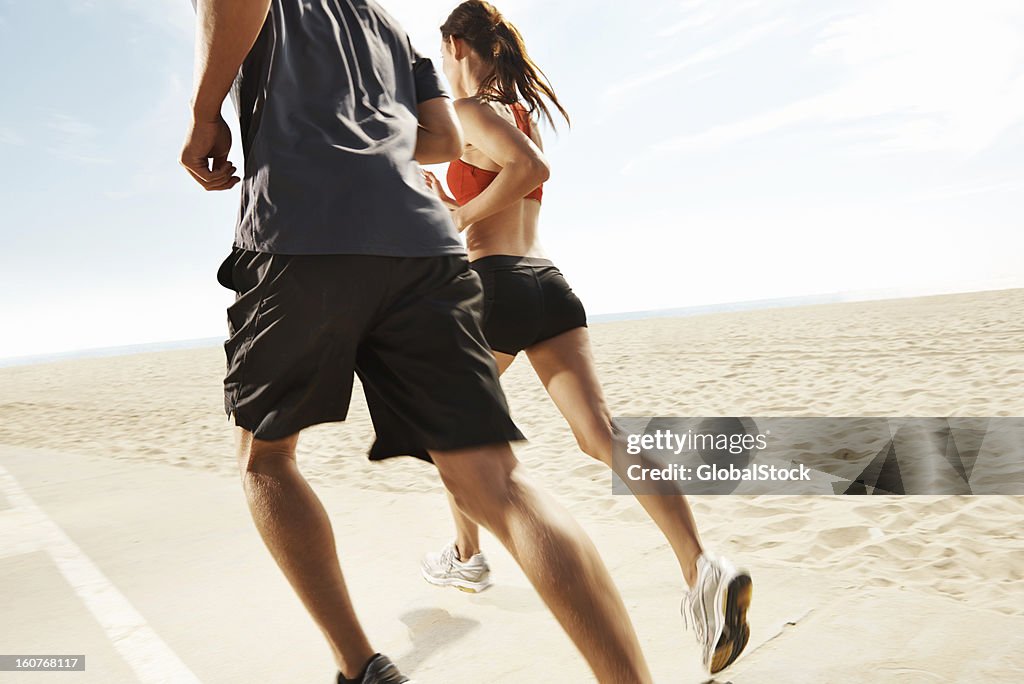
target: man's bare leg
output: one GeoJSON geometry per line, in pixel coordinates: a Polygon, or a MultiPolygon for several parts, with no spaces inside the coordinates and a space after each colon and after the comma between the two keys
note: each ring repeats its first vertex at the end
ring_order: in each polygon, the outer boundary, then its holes
{"type": "Polygon", "coordinates": [[[321,502],[297,468],[295,457],[298,435],[275,441],[256,440],[248,431],[238,428],[238,460],[243,486],[253,519],[266,545],[310,614],[322,631],[334,653],[339,669],[345,677],[356,678],[374,654],[354,612],[339,564],[332,527],[321,502]]]}
{"type": "MultiPolygon", "coordinates": [[[[455,547],[461,561],[468,561],[472,556],[481,551],[479,536],[479,526],[459,509],[452,494],[448,493],[449,504],[456,527],[456,534],[455,547]]],[[[499,376],[503,375],[516,358],[516,356],[492,350],[499,376]]]]}
{"type": "Polygon", "coordinates": [[[501,444],[465,450],[431,453],[448,490],[452,493],[458,508],[497,537],[513,556],[587,661],[600,682],[611,684],[647,684],[651,678],[630,619],[621,598],[593,544],[572,517],[553,500],[530,483],[508,445],[501,444]]]}

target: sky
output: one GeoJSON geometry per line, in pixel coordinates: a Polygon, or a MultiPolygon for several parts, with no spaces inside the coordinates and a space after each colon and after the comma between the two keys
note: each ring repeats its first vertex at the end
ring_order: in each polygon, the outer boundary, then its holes
{"type": "MultiPolygon", "coordinates": [[[[543,131],[553,175],[546,188],[540,233],[545,247],[593,314],[834,293],[907,295],[1024,287],[1024,4],[1017,0],[865,0],[699,0],[644,2],[512,0],[495,4],[517,25],[573,118],[572,127],[543,131]]],[[[188,113],[194,18],[189,0],[0,0],[0,160],[1,314],[0,359],[89,348],[224,336],[231,294],[215,281],[216,268],[230,250],[239,194],[203,192],[176,163],[188,113]]],[[[422,53],[438,58],[440,24],[454,3],[429,0],[394,0],[380,3],[403,23],[422,53]]]]}

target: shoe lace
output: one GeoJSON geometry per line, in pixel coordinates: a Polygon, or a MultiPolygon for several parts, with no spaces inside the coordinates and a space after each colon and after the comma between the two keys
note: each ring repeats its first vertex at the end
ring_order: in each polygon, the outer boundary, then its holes
{"type": "Polygon", "coordinates": [[[450,544],[443,550],[440,561],[449,571],[454,569],[457,558],[456,548],[454,544],[450,544]]]}
{"type": "Polygon", "coordinates": [[[692,591],[684,597],[682,614],[686,631],[690,631],[692,629],[699,643],[703,644],[706,638],[706,624],[697,618],[695,614],[695,602],[700,599],[696,592],[692,591]]]}

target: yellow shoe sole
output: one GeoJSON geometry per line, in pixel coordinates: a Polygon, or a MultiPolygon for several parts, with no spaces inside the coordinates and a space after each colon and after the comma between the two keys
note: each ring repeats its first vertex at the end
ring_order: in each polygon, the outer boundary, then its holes
{"type": "Polygon", "coordinates": [[[746,616],[752,597],[752,580],[748,574],[740,574],[731,581],[724,597],[725,611],[725,620],[724,631],[716,646],[711,660],[710,673],[715,674],[725,669],[737,659],[747,645],[749,638],[749,627],[746,616]]]}

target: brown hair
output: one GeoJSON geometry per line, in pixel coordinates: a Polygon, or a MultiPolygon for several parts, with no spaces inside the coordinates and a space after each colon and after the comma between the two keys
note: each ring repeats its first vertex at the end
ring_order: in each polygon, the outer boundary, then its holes
{"type": "Polygon", "coordinates": [[[492,73],[480,86],[476,96],[510,105],[520,100],[525,101],[531,114],[539,109],[553,127],[555,122],[542,98],[546,98],[571,125],[569,115],[562,106],[543,72],[528,55],[522,36],[512,23],[505,19],[498,10],[489,3],[481,0],[467,0],[454,9],[440,29],[444,38],[459,38],[465,41],[479,56],[493,67],[492,73]]]}

